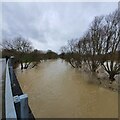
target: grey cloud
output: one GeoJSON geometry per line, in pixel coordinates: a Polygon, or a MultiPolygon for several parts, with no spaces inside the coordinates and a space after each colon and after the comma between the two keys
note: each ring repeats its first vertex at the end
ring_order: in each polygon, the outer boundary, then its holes
{"type": "Polygon", "coordinates": [[[54,50],[58,52],[61,46],[65,45],[69,39],[81,37],[88,28],[91,22],[95,16],[103,15],[108,14],[116,9],[117,9],[117,3],[35,3],[29,2],[31,3],[3,3],[3,15],[2,13],[3,19],[2,17],[3,25],[3,37],[10,38],[8,37],[13,37],[19,35],[21,35],[30,39],[33,44],[35,48],[45,50],[50,49],[54,50]]]}

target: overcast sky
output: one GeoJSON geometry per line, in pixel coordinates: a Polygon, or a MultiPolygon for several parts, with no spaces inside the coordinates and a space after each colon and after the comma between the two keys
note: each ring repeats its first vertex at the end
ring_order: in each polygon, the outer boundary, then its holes
{"type": "Polygon", "coordinates": [[[73,38],[80,38],[85,32],[88,28],[95,16],[105,15],[110,13],[117,9],[117,2],[109,3],[108,2],[104,3],[98,3],[100,2],[94,3],[43,3],[36,3],[32,2],[22,3],[17,3],[13,2],[15,3],[3,3],[2,6],[2,32],[3,38],[13,38],[20,35],[30,40],[35,48],[41,50],[46,50],[50,49],[54,51],[59,52],[61,46],[66,45],[67,41],[73,38]]]}

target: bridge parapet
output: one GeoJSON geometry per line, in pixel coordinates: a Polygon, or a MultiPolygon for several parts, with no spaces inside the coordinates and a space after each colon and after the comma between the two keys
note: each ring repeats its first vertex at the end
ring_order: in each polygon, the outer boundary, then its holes
{"type": "MultiPolygon", "coordinates": [[[[28,98],[27,94],[23,94],[22,91],[21,93],[19,92],[17,96],[16,93],[13,92],[16,90],[13,90],[15,85],[16,85],[18,84],[14,83],[14,78],[13,67],[11,63],[12,63],[12,59],[10,59],[12,58],[8,59],[6,66],[6,73],[5,88],[5,118],[13,118],[17,120],[19,117],[19,119],[24,118],[29,118],[29,109],[30,109],[28,105],[28,98]]],[[[18,90],[20,91],[22,90],[18,90]]]]}
{"type": "Polygon", "coordinates": [[[6,73],[5,88],[5,117],[8,118],[13,118],[17,119],[16,110],[15,109],[13,97],[11,83],[9,71],[9,61],[8,59],[6,66],[6,73]]]}

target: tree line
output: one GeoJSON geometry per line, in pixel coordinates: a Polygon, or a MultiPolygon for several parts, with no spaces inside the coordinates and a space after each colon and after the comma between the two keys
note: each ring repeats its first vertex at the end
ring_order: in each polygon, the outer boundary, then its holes
{"type": "Polygon", "coordinates": [[[2,57],[5,58],[9,58],[10,56],[14,56],[15,58],[15,60],[14,60],[16,64],[21,64],[21,69],[27,69],[32,62],[32,67],[34,67],[43,60],[53,59],[57,59],[58,58],[58,54],[50,50],[49,50],[46,52],[44,52],[40,50],[34,49],[31,42],[28,40],[20,36],[18,37],[13,38],[15,39],[10,40],[6,39],[8,40],[3,40],[2,47],[3,47],[2,52],[2,57]]]}
{"type": "Polygon", "coordinates": [[[104,70],[108,73],[111,84],[115,79],[115,75],[120,74],[120,11],[118,10],[117,10],[112,13],[108,15],[104,16],[99,16],[95,17],[91,24],[90,24],[89,28],[83,36],[79,39],[75,39],[69,40],[67,45],[62,47],[61,48],[61,55],[59,55],[73,66],[71,67],[77,68],[81,68],[83,67],[83,63],[85,63],[91,72],[96,72],[96,71],[99,66],[103,66],[104,70]]]}

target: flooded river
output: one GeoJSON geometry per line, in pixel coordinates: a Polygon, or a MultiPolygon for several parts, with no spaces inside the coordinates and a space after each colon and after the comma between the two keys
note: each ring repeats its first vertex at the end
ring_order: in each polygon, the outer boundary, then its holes
{"type": "Polygon", "coordinates": [[[63,61],[59,59],[57,60],[52,60],[40,63],[37,67],[30,69],[24,70],[22,73],[20,69],[16,70],[17,77],[22,88],[24,92],[28,94],[29,100],[29,104],[33,113],[36,119],[37,118],[49,118],[47,117],[54,118],[84,118],[95,118],[93,117],[102,118],[117,118],[118,114],[118,96],[117,92],[114,92],[107,89],[103,88],[98,85],[93,84],[87,81],[88,78],[86,73],[86,75],[75,69],[71,68],[71,66],[66,64],[66,62],[61,62],[63,61]]]}

